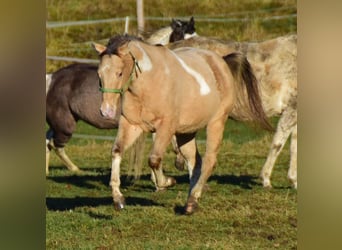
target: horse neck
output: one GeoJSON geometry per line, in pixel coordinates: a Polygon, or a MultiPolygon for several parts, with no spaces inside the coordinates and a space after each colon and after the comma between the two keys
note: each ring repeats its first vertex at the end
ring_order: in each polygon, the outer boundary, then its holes
{"type": "Polygon", "coordinates": [[[159,30],[154,33],[147,39],[146,40],[147,43],[153,45],[160,44],[165,45],[169,43],[170,36],[172,32],[172,28],[170,27],[166,27],[159,30]]]}

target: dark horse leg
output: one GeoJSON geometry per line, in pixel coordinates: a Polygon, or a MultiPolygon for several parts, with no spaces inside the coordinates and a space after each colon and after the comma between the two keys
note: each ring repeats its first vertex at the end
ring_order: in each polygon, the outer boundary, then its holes
{"type": "Polygon", "coordinates": [[[192,134],[177,134],[176,137],[176,144],[178,147],[179,152],[177,154],[177,158],[182,158],[182,161],[187,164],[188,169],[189,173],[190,187],[193,187],[200,174],[201,164],[202,160],[200,155],[198,151],[195,139],[195,133],[190,133],[192,134]]]}

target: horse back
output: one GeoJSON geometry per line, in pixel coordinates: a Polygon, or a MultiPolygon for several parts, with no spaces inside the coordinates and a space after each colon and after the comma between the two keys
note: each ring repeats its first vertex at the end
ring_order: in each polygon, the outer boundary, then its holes
{"type": "Polygon", "coordinates": [[[279,114],[288,106],[292,99],[297,97],[297,47],[296,43],[297,37],[296,35],[290,35],[288,36],[280,37],[259,43],[250,44],[247,53],[248,59],[252,65],[256,76],[259,81],[264,108],[268,116],[271,116],[279,114]]]}

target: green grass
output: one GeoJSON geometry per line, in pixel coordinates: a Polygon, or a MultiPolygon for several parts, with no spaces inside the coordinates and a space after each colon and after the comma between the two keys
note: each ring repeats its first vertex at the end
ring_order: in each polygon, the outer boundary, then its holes
{"type": "MultiPolygon", "coordinates": [[[[50,175],[47,179],[46,190],[46,243],[48,249],[278,249],[296,249],[297,217],[297,192],[291,188],[286,176],[289,162],[289,144],[286,145],[277,162],[272,176],[273,190],[265,190],[261,185],[258,175],[267,155],[272,135],[264,131],[262,136],[256,131],[241,124],[229,121],[226,131],[232,139],[224,138],[218,159],[218,164],[208,182],[209,188],[201,198],[199,211],[192,216],[183,216],[181,212],[186,200],[189,186],[187,171],[177,171],[173,166],[174,155],[169,147],[163,163],[166,174],[176,177],[177,185],[164,192],[155,192],[150,177],[150,170],[147,164],[147,157],[151,144],[147,143],[143,170],[141,178],[133,182],[128,178],[128,156],[124,157],[121,170],[122,176],[121,190],[125,196],[127,204],[124,210],[120,212],[114,211],[111,195],[111,190],[108,185],[110,176],[110,150],[113,142],[78,139],[72,139],[66,149],[71,158],[80,166],[83,172],[77,175],[71,174],[54,154],[51,155],[50,175]],[[240,137],[248,129],[249,135],[240,137]]],[[[204,144],[199,144],[200,152],[204,153],[204,144]]],[[[103,131],[93,129],[93,135],[103,131]]]]}
{"type": "MultiPolygon", "coordinates": [[[[108,141],[73,138],[67,145],[66,150],[73,161],[82,169],[82,173],[76,175],[69,172],[61,163],[54,153],[51,153],[50,166],[50,173],[46,181],[46,249],[297,249],[297,191],[292,189],[286,177],[290,156],[288,142],[277,160],[272,177],[273,190],[264,190],[258,177],[265,161],[272,138],[272,133],[256,129],[247,124],[232,121],[228,121],[216,168],[208,181],[209,189],[200,197],[200,210],[191,216],[185,216],[180,213],[185,204],[189,188],[187,171],[178,171],[173,166],[175,156],[170,147],[166,153],[163,163],[166,174],[173,176],[177,181],[177,185],[164,192],[155,192],[150,177],[150,170],[147,164],[147,157],[151,147],[151,141],[147,142],[142,177],[134,182],[128,177],[129,171],[127,154],[123,160],[121,170],[121,190],[125,196],[127,204],[124,210],[119,212],[114,211],[109,184],[112,141],[108,141]]],[[[287,15],[296,13],[296,1],[253,0],[245,1],[221,0],[193,0],[183,1],[171,0],[165,1],[145,0],[145,16],[163,16],[170,19],[177,16],[212,17],[252,18],[247,22],[218,23],[196,22],[197,32],[201,35],[241,41],[262,40],[296,32],[296,19],[265,21],[257,19],[276,15],[287,15]],[[240,11],[264,10],[262,12],[246,13],[240,11]]],[[[112,35],[123,32],[124,23],[107,23],[103,24],[46,29],[46,54],[97,59],[97,55],[90,47],[89,41],[99,41],[103,43],[112,35]]],[[[62,21],[103,19],[116,17],[135,16],[135,0],[98,1],[82,0],[47,0],[47,21],[62,21]]],[[[85,134],[115,136],[116,130],[99,130],[79,121],[76,133],[85,134]]],[[[169,25],[169,21],[147,21],[145,29],[150,31],[169,25]]],[[[46,67],[48,73],[70,63],[47,60],[46,67]]],[[[130,32],[136,34],[136,24],[133,20],[130,24],[130,32]]],[[[205,139],[204,130],[198,133],[198,139],[205,139]]],[[[199,147],[201,153],[205,151],[204,144],[200,142],[199,147]]],[[[277,117],[271,121],[276,125],[277,117]]]]}

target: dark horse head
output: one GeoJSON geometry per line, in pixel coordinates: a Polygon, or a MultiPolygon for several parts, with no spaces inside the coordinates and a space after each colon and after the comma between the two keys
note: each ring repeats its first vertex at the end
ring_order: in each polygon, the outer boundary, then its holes
{"type": "Polygon", "coordinates": [[[190,38],[190,37],[198,35],[196,33],[195,26],[195,22],[193,17],[191,17],[189,21],[183,21],[176,19],[172,19],[171,27],[172,29],[172,33],[171,33],[169,42],[173,42],[181,40],[190,38]]]}

